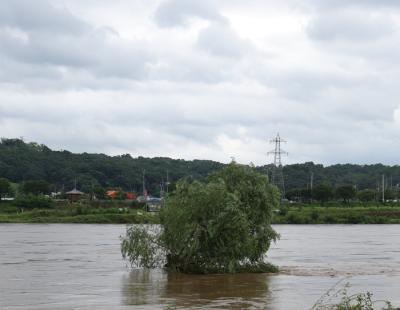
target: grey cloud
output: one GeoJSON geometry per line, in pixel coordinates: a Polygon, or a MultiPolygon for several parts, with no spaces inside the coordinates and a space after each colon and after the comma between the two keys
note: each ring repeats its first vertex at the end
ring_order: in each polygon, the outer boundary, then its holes
{"type": "Polygon", "coordinates": [[[233,29],[226,23],[213,22],[206,28],[201,31],[198,36],[197,46],[201,49],[206,51],[214,55],[219,56],[225,57],[240,58],[243,54],[247,44],[245,40],[240,39],[233,29]]]}
{"type": "Polygon", "coordinates": [[[306,32],[309,38],[313,41],[314,45],[322,53],[330,54],[337,61],[347,60],[346,62],[350,64],[346,70],[350,70],[352,63],[357,64],[353,67],[359,68],[362,60],[364,66],[376,75],[381,75],[383,69],[387,72],[398,71],[397,66],[400,60],[398,56],[400,52],[399,41],[400,43],[400,32],[397,26],[398,13],[394,10],[380,9],[369,7],[364,7],[359,9],[345,7],[338,8],[328,13],[324,11],[314,13],[313,17],[306,28],[306,32]]]}
{"type": "Polygon", "coordinates": [[[273,89],[284,98],[302,102],[307,102],[311,100],[317,100],[320,95],[328,91],[350,90],[351,91],[357,88],[366,86],[375,87],[379,86],[380,82],[378,76],[370,76],[355,72],[348,71],[343,69],[339,70],[308,67],[296,67],[283,69],[264,66],[261,65],[253,72],[254,78],[267,87],[273,89]]]}
{"type": "Polygon", "coordinates": [[[380,15],[372,14],[368,11],[361,12],[357,11],[334,11],[334,12],[322,14],[318,14],[310,23],[307,28],[307,33],[312,39],[321,40],[338,40],[342,39],[349,40],[375,40],[386,36],[392,33],[395,28],[395,24],[389,19],[387,15],[380,15]]]}
{"type": "Polygon", "coordinates": [[[348,6],[369,7],[400,7],[400,5],[399,1],[395,0],[377,0],[379,1],[373,0],[327,0],[323,1],[315,0],[310,0],[311,3],[316,6],[327,7],[344,7],[348,6]]]}
{"type": "Polygon", "coordinates": [[[86,50],[79,44],[80,38],[69,37],[49,36],[42,33],[30,33],[27,41],[23,41],[6,33],[2,33],[0,39],[3,43],[0,48],[0,51],[5,55],[14,60],[26,63],[35,64],[48,64],[72,67],[82,67],[90,65],[93,61],[88,50],[86,50]]]}
{"type": "Polygon", "coordinates": [[[28,31],[53,32],[67,34],[78,35],[90,29],[88,24],[77,18],[65,9],[58,9],[51,5],[48,1],[44,0],[27,1],[25,0],[2,0],[0,3],[0,26],[9,26],[28,31]]]}
{"type": "Polygon", "coordinates": [[[234,73],[233,71],[234,65],[230,59],[215,57],[204,53],[202,54],[190,51],[186,54],[180,54],[167,56],[169,61],[161,66],[156,66],[151,69],[149,75],[149,80],[168,80],[178,82],[187,82],[196,83],[215,84],[234,79],[234,73]]]}
{"type": "MultiPolygon", "coordinates": [[[[96,28],[82,21],[66,10],[57,9],[51,6],[49,1],[25,2],[19,0],[2,2],[2,13],[0,23],[0,53],[8,58],[0,60],[0,81],[15,82],[31,88],[119,88],[127,86],[125,80],[169,80],[214,83],[232,79],[232,62],[220,59],[213,59],[212,55],[224,53],[238,54],[240,50],[238,39],[226,24],[224,43],[229,44],[230,52],[222,44],[212,43],[212,34],[205,32],[202,36],[199,45],[206,44],[208,39],[210,46],[211,56],[200,55],[195,51],[189,50],[186,55],[176,55],[176,51],[167,53],[157,48],[157,42],[135,41],[122,40],[111,27],[96,28]],[[42,17],[43,14],[57,16],[58,22],[53,22],[52,17],[42,17]],[[8,11],[12,12],[12,17],[9,16],[8,11]],[[122,79],[119,83],[114,79],[122,79]],[[30,16],[28,21],[26,15],[30,16]]],[[[200,16],[222,22],[222,18],[215,9],[211,1],[201,2],[196,1],[191,5],[184,4],[187,2],[164,2],[160,8],[181,6],[180,16],[200,16]]]]}
{"type": "MultiPolygon", "coordinates": [[[[280,12],[303,20],[304,16],[314,18],[305,34],[291,28],[265,31],[243,40],[232,30],[241,27],[241,20],[234,17],[246,5],[246,15],[257,9],[238,0],[232,8],[230,0],[210,1],[171,0],[162,2],[154,16],[146,16],[138,25],[145,40],[123,40],[112,28],[92,26],[102,24],[101,13],[89,14],[93,24],[86,22],[66,10],[53,7],[56,2],[70,4],[69,0],[41,1],[2,1],[0,5],[0,132],[7,137],[22,136],[54,147],[80,152],[132,153],[136,155],[205,158],[228,161],[231,155],[247,163],[265,164],[270,161],[265,155],[269,147],[267,141],[279,131],[289,142],[285,147],[291,154],[285,161],[312,160],[324,163],[384,161],[390,163],[398,162],[396,148],[400,137],[398,127],[392,126],[393,111],[398,107],[399,90],[397,83],[400,72],[398,68],[399,35],[388,17],[397,14],[395,10],[389,10],[390,1],[375,2],[345,1],[306,1],[309,7],[300,12],[286,9],[286,0],[276,11],[278,20],[280,12]],[[165,28],[188,25],[194,17],[207,21],[196,37],[197,27],[165,28]],[[384,135],[393,143],[382,143],[375,138],[384,135]],[[378,151],[383,145],[388,150],[381,158],[378,151]],[[41,14],[57,16],[57,22],[41,14]],[[160,27],[154,27],[154,19],[160,27]]],[[[274,12],[276,1],[251,0],[257,7],[274,12]]],[[[80,6],[81,0],[74,0],[76,12],[83,14],[99,1],[92,0],[84,9],[80,6]]],[[[249,30],[243,27],[243,37],[249,30]]],[[[119,10],[110,15],[119,16],[119,10]]]]}
{"type": "MultiPolygon", "coordinates": [[[[246,162],[254,161],[257,165],[268,162],[265,153],[269,148],[266,140],[278,131],[290,142],[286,147],[291,156],[284,162],[291,162],[301,159],[329,163],[358,160],[366,162],[375,157],[367,155],[370,148],[366,149],[362,158],[357,156],[357,150],[369,144],[373,145],[371,140],[375,135],[385,133],[384,126],[387,122],[378,113],[385,109],[374,104],[378,101],[395,97],[395,94],[387,92],[383,89],[374,91],[375,97],[369,93],[360,98],[355,93],[351,101],[348,95],[339,96],[329,93],[310,101],[300,101],[282,100],[279,96],[247,95],[235,90],[233,86],[227,89],[213,90],[199,86],[184,93],[176,85],[167,92],[135,89],[119,92],[82,92],[56,92],[27,96],[14,91],[6,92],[0,97],[1,107],[0,127],[3,135],[10,136],[22,136],[58,148],[70,149],[74,151],[111,152],[125,153],[130,150],[135,155],[158,155],[191,158],[202,157],[228,161],[230,155],[241,158],[246,162]],[[376,113],[378,126],[372,126],[369,118],[359,115],[356,109],[348,109],[358,102],[358,109],[370,109],[372,114],[376,113]],[[246,140],[256,144],[257,149],[250,151],[239,148],[248,146],[246,140]],[[218,138],[226,135],[228,146],[221,145],[218,138]],[[237,127],[243,127],[248,130],[248,134],[240,134],[237,127]],[[229,138],[240,144],[229,148],[229,138]],[[149,142],[157,141],[155,150],[149,142]],[[351,148],[347,148],[347,141],[351,144],[351,148]],[[328,147],[326,137],[330,137],[328,147]],[[341,153],[339,158],[335,152],[341,153]]],[[[388,132],[393,137],[397,136],[393,129],[388,132]]],[[[380,160],[392,161],[396,160],[389,157],[380,160]]]]}
{"type": "MultiPolygon", "coordinates": [[[[305,0],[301,1],[293,0],[287,0],[282,3],[288,4],[297,9],[312,11],[317,10],[321,12],[325,12],[328,10],[334,10],[338,9],[341,10],[349,8],[356,9],[396,9],[400,8],[400,2],[396,0],[323,0],[325,1],[317,0],[305,0]]],[[[258,2],[257,0],[254,1],[258,2]]]]}
{"type": "MultiPolygon", "coordinates": [[[[95,28],[84,22],[67,11],[54,8],[49,2],[43,0],[31,2],[19,0],[15,1],[3,1],[0,5],[0,53],[7,57],[10,63],[20,63],[16,67],[20,68],[22,72],[32,70],[20,77],[20,81],[25,81],[30,76],[36,79],[31,83],[37,83],[38,79],[47,77],[50,72],[57,75],[60,83],[69,71],[77,71],[77,75],[83,70],[98,78],[145,79],[148,73],[148,63],[155,61],[152,53],[143,42],[127,42],[120,38],[114,30],[108,27],[95,28]]],[[[0,65],[4,69],[11,69],[5,60],[0,65]]]]}
{"type": "Polygon", "coordinates": [[[200,1],[196,0],[165,0],[158,8],[155,14],[155,20],[157,24],[161,27],[165,27],[182,26],[188,23],[191,18],[196,17],[208,20],[225,21],[225,18],[220,15],[215,5],[215,1],[209,0],[204,0],[200,1]]]}

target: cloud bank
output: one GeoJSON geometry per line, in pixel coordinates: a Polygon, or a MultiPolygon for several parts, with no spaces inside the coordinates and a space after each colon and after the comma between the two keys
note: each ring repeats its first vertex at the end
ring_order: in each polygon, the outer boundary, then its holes
{"type": "Polygon", "coordinates": [[[267,142],[279,132],[289,143],[284,147],[291,155],[283,160],[287,163],[313,161],[326,164],[343,163],[375,163],[398,164],[397,151],[400,138],[400,92],[397,81],[400,75],[399,59],[400,33],[400,6],[397,1],[323,1],[309,0],[302,2],[288,0],[279,2],[255,0],[247,1],[150,0],[146,1],[40,0],[35,1],[3,0],[0,5],[0,137],[23,137],[27,140],[46,144],[55,149],[67,149],[78,152],[130,153],[134,156],[166,156],[189,159],[210,159],[226,162],[233,156],[238,162],[262,165],[273,161],[266,154],[272,146],[267,142]]]}

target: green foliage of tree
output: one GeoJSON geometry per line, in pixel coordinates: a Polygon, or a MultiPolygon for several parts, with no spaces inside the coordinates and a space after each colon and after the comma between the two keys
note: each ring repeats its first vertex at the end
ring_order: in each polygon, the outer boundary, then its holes
{"type": "Polygon", "coordinates": [[[390,189],[386,189],[384,194],[385,200],[391,200],[396,199],[397,194],[396,191],[390,189]]]}
{"type": "Polygon", "coordinates": [[[300,190],[300,193],[301,201],[305,202],[309,202],[311,200],[312,196],[312,192],[310,188],[304,188],[300,190]]]}
{"type": "Polygon", "coordinates": [[[312,193],[312,198],[322,203],[323,204],[324,203],[333,197],[333,191],[331,187],[329,185],[325,184],[321,184],[313,188],[312,193]]]}
{"type": "Polygon", "coordinates": [[[354,186],[349,185],[345,185],[343,186],[337,187],[335,193],[337,197],[341,199],[345,202],[348,202],[356,197],[356,191],[354,187],[354,186]]]}
{"type": "Polygon", "coordinates": [[[94,196],[98,199],[104,199],[105,197],[105,189],[99,185],[93,187],[93,192],[94,196]]]}
{"type": "Polygon", "coordinates": [[[50,184],[44,180],[33,180],[31,181],[27,181],[22,184],[22,188],[21,189],[24,194],[41,195],[49,194],[50,190],[50,184]]]}
{"type": "Polygon", "coordinates": [[[365,189],[365,190],[360,191],[357,193],[357,197],[360,201],[364,203],[374,201],[377,199],[377,192],[374,190],[369,189],[365,189]]]}
{"type": "Polygon", "coordinates": [[[120,188],[117,193],[117,199],[120,200],[124,200],[125,198],[125,192],[120,188]]]}
{"type": "Polygon", "coordinates": [[[316,210],[312,210],[311,214],[310,215],[312,221],[314,222],[318,221],[319,217],[319,212],[316,210]]]}
{"type": "Polygon", "coordinates": [[[301,189],[296,189],[298,188],[294,189],[293,189],[286,191],[285,196],[288,200],[292,201],[296,201],[300,202],[302,197],[301,193],[301,189]]]}
{"type": "Polygon", "coordinates": [[[26,195],[21,195],[17,197],[16,198],[13,202],[13,205],[19,208],[33,209],[36,208],[50,208],[54,207],[54,205],[53,201],[49,198],[42,195],[35,195],[30,194],[26,195]]]}
{"type": "Polygon", "coordinates": [[[287,191],[285,195],[286,198],[291,201],[307,203],[311,201],[312,195],[313,197],[312,192],[310,188],[295,188],[297,189],[292,189],[287,191]]]}
{"type": "Polygon", "coordinates": [[[13,190],[12,189],[11,184],[8,179],[4,178],[0,178],[0,199],[13,194],[13,190]]]}
{"type": "Polygon", "coordinates": [[[130,238],[122,238],[121,248],[121,252],[124,259],[128,259],[132,267],[133,266],[149,268],[155,268],[159,266],[164,260],[162,253],[159,249],[163,246],[160,243],[160,239],[156,232],[150,230],[148,226],[138,225],[134,225],[127,228],[127,235],[130,238]]]}
{"type": "Polygon", "coordinates": [[[279,203],[279,195],[275,187],[268,184],[266,177],[258,173],[254,169],[232,163],[219,172],[215,173],[209,177],[207,182],[183,180],[177,183],[176,190],[166,201],[166,205],[162,210],[160,216],[162,228],[158,241],[151,239],[143,242],[147,245],[143,254],[138,249],[141,244],[140,238],[147,237],[143,232],[132,230],[127,230],[127,235],[122,242],[122,252],[124,256],[137,263],[150,262],[149,265],[142,264],[143,267],[152,267],[153,259],[142,259],[152,250],[152,244],[157,244],[161,246],[165,254],[165,258],[168,268],[182,272],[192,273],[238,272],[246,266],[253,269],[257,266],[265,267],[263,259],[272,241],[275,241],[278,235],[271,227],[272,210],[277,208],[279,203]]]}

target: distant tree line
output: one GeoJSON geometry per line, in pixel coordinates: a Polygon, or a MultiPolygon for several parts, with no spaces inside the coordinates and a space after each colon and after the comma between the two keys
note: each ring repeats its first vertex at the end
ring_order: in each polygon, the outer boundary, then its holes
{"type": "Polygon", "coordinates": [[[329,201],[340,201],[344,203],[348,203],[351,201],[356,200],[363,203],[370,202],[378,202],[383,200],[398,200],[400,195],[400,194],[397,188],[391,189],[385,189],[384,193],[374,189],[365,189],[358,191],[356,190],[355,186],[347,185],[339,186],[335,188],[325,184],[321,184],[313,188],[302,188],[289,190],[286,194],[286,198],[291,201],[299,202],[303,203],[318,202],[322,204],[329,201]]]}
{"type": "Polygon", "coordinates": [[[128,154],[117,156],[109,156],[102,154],[90,154],[86,153],[76,154],[66,151],[53,151],[46,146],[35,143],[26,143],[20,139],[1,139],[0,146],[0,176],[9,180],[10,182],[24,184],[29,187],[31,181],[44,181],[48,183],[48,192],[69,191],[77,184],[78,189],[87,193],[95,192],[99,193],[106,188],[120,188],[125,191],[134,191],[140,193],[143,189],[143,175],[144,173],[146,190],[153,195],[159,195],[161,187],[172,190],[176,182],[183,177],[187,177],[198,180],[204,179],[210,172],[220,170],[224,165],[217,162],[206,160],[196,160],[190,161],[160,157],[154,158],[147,158],[141,157],[133,158],[128,154]]]}
{"type": "MultiPolygon", "coordinates": [[[[334,188],[342,186],[351,185],[355,187],[358,191],[365,189],[381,189],[382,175],[385,175],[385,188],[394,188],[400,185],[400,166],[387,166],[380,164],[365,165],[347,164],[338,164],[324,167],[323,165],[311,162],[307,162],[302,164],[287,165],[283,167],[283,171],[285,182],[285,186],[287,190],[299,188],[307,188],[311,187],[311,178],[314,185],[326,184],[334,188]]],[[[269,165],[258,168],[269,174],[272,167],[269,165]]]]}
{"type": "MultiPolygon", "coordinates": [[[[12,183],[20,183],[19,190],[25,192],[40,193],[72,190],[76,182],[78,189],[87,193],[102,194],[106,188],[117,188],[123,191],[133,191],[141,193],[143,185],[143,171],[145,176],[146,188],[151,195],[159,195],[162,187],[166,191],[168,174],[169,190],[173,190],[177,181],[183,177],[188,177],[194,180],[203,180],[213,171],[221,170],[225,165],[214,161],[206,160],[192,160],[172,159],[163,157],[149,158],[140,157],[134,158],[128,154],[117,156],[109,156],[102,154],[75,154],[68,151],[54,151],[44,145],[35,143],[27,143],[20,139],[6,139],[2,138],[0,144],[0,177],[8,180],[12,183]]],[[[385,196],[388,200],[397,193],[396,189],[400,183],[400,166],[385,166],[381,164],[369,165],[356,165],[350,164],[326,166],[308,162],[303,164],[287,165],[283,168],[287,197],[296,199],[326,201],[333,198],[348,201],[347,195],[355,195],[357,199],[368,200],[377,196],[377,190],[380,185],[382,175],[386,176],[385,196]],[[356,189],[356,195],[349,187],[356,189]],[[311,182],[314,186],[311,193],[311,182]]],[[[271,165],[257,167],[258,172],[271,176],[271,165]]],[[[0,193],[3,197],[16,189],[11,186],[0,193]]]]}

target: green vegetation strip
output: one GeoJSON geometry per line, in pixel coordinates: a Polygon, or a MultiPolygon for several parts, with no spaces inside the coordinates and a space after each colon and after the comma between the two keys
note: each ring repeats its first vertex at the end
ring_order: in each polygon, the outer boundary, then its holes
{"type": "Polygon", "coordinates": [[[124,223],[135,224],[154,224],[159,223],[158,214],[151,213],[147,213],[141,210],[117,208],[99,208],[76,206],[48,209],[38,209],[26,210],[7,205],[0,204],[0,223],[89,223],[120,224],[124,223]]]}
{"type": "Polygon", "coordinates": [[[396,205],[389,206],[381,205],[375,205],[349,204],[345,205],[335,204],[331,204],[328,206],[321,206],[316,204],[314,205],[284,206],[274,214],[273,221],[274,224],[400,224],[400,206],[396,205]]]}
{"type": "MultiPolygon", "coordinates": [[[[0,203],[0,223],[92,223],[117,224],[121,223],[134,224],[157,224],[160,222],[158,213],[148,213],[140,209],[120,208],[106,208],[77,205],[73,205],[49,208],[43,208],[27,209],[16,207],[8,203],[0,203]]],[[[317,204],[310,205],[295,205],[285,206],[275,212],[272,219],[272,224],[400,224],[400,206],[396,205],[374,205],[350,204],[346,205],[336,204],[331,204],[324,206],[317,204]]]]}

